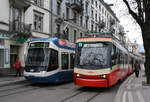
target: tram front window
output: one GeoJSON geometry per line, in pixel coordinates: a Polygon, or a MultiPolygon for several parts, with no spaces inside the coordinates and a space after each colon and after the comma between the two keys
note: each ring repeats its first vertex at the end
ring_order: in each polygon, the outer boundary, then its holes
{"type": "Polygon", "coordinates": [[[42,71],[46,71],[49,63],[49,58],[50,50],[47,48],[29,48],[28,51],[26,60],[25,65],[26,63],[26,69],[24,70],[28,71],[37,72],[42,71]]]}
{"type": "Polygon", "coordinates": [[[109,54],[111,44],[108,42],[97,42],[85,43],[81,42],[77,44],[77,48],[76,53],[77,51],[76,55],[76,59],[75,63],[76,67],[80,68],[89,69],[95,69],[104,68],[108,68],[110,64],[109,61],[110,63],[110,54],[109,56],[110,52],[109,54]]]}

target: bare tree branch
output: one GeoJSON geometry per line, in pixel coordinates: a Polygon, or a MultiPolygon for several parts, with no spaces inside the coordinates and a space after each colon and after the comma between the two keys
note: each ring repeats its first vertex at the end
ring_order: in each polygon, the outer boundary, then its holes
{"type": "Polygon", "coordinates": [[[127,7],[129,12],[135,20],[136,20],[139,25],[143,25],[141,23],[141,21],[138,16],[131,8],[127,0],[123,0],[127,7]]]}

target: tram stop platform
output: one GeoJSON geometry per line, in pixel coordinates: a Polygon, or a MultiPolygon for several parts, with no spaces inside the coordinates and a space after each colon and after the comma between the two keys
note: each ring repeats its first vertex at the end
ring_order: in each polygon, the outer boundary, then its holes
{"type": "Polygon", "coordinates": [[[141,68],[140,73],[138,79],[136,76],[135,78],[135,73],[134,73],[127,78],[121,85],[117,93],[114,101],[112,102],[150,102],[150,85],[147,85],[146,83],[146,79],[144,69],[145,69],[143,64],[142,66],[141,64],[141,68]]]}

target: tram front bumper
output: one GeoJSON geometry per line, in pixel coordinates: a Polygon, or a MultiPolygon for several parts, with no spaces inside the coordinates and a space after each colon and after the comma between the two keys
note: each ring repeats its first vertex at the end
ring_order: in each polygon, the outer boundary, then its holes
{"type": "Polygon", "coordinates": [[[75,81],[74,81],[76,85],[82,86],[95,87],[108,87],[108,84],[107,79],[89,79],[79,78],[75,78],[75,81]]]}

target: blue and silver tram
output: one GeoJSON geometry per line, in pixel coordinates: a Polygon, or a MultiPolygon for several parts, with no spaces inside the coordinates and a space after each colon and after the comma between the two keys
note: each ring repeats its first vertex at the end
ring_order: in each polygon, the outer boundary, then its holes
{"type": "Polygon", "coordinates": [[[66,40],[64,40],[56,38],[34,38],[36,39],[31,39],[28,43],[27,52],[26,50],[25,59],[25,65],[24,76],[29,82],[34,83],[59,83],[65,81],[73,80],[73,74],[74,62],[75,44],[73,43],[71,43],[66,40]]]}

